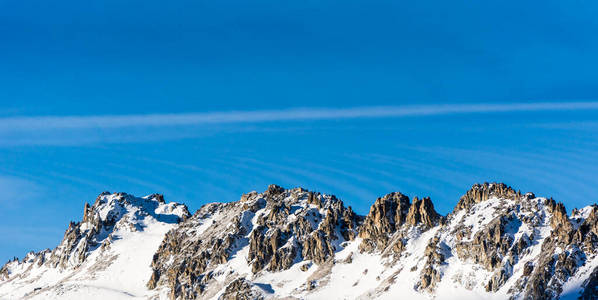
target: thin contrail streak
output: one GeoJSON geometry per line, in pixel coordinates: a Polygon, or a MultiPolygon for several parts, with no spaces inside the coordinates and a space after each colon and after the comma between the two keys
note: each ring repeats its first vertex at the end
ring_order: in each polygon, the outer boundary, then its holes
{"type": "Polygon", "coordinates": [[[0,118],[0,130],[6,131],[21,130],[62,129],[111,128],[116,128],[142,126],[166,126],[212,124],[273,122],[281,121],[319,120],[340,119],[408,117],[413,116],[424,116],[485,113],[516,112],[551,111],[562,110],[598,110],[598,102],[537,102],[535,103],[486,104],[454,104],[407,106],[387,106],[336,108],[303,108],[272,110],[244,111],[168,114],[122,115],[70,116],[42,116],[14,117],[0,118]]]}

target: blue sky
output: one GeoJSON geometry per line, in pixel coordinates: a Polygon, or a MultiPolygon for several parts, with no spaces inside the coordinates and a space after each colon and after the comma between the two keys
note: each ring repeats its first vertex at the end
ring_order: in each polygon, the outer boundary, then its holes
{"type": "Polygon", "coordinates": [[[170,201],[186,202],[193,211],[206,202],[236,200],[245,192],[264,189],[270,183],[334,193],[359,212],[365,214],[375,198],[392,191],[421,196],[431,196],[440,212],[448,213],[461,195],[475,182],[502,181],[519,189],[564,201],[569,209],[595,203],[598,193],[598,38],[597,3],[590,1],[471,2],[467,1],[178,1],[166,5],[160,1],[8,1],[0,1],[0,235],[0,260],[57,245],[70,220],[80,220],[85,200],[91,203],[102,190],[129,192],[138,195],[160,192],[170,201]]]}

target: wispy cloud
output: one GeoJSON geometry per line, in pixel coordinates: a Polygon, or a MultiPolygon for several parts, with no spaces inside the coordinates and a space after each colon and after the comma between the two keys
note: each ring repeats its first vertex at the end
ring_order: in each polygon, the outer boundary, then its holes
{"type": "Polygon", "coordinates": [[[216,112],[169,114],[122,115],[70,116],[12,117],[0,118],[0,131],[9,132],[28,130],[76,129],[109,128],[117,128],[143,126],[168,126],[239,123],[251,123],[285,121],[350,119],[367,118],[391,118],[415,116],[426,116],[462,114],[514,112],[568,110],[598,110],[598,102],[537,102],[535,103],[486,104],[454,104],[407,106],[388,106],[340,108],[303,108],[272,110],[216,112]]]}

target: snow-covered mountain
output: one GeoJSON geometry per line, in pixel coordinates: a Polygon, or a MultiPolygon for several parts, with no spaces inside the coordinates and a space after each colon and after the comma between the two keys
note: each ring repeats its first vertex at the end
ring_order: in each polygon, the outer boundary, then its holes
{"type": "Polygon", "coordinates": [[[102,193],[91,207],[85,203],[83,218],[79,223],[70,223],[62,242],[53,250],[44,250],[38,253],[28,253],[24,259],[9,262],[0,269],[0,299],[113,299],[143,297],[153,294],[146,287],[146,283],[152,271],[150,264],[151,258],[166,233],[190,215],[185,205],[174,203],[165,203],[161,195],[155,195],[139,198],[122,193],[114,194],[102,193]]]}
{"type": "Polygon", "coordinates": [[[167,203],[160,194],[139,198],[124,194],[102,193],[91,207],[86,203],[82,222],[70,224],[60,245],[56,249],[27,254],[23,259],[9,262],[0,269],[0,299],[272,299],[598,299],[598,206],[594,205],[567,214],[564,205],[553,200],[521,193],[501,183],[475,185],[460,198],[452,212],[445,216],[437,214],[430,198],[410,198],[398,192],[377,199],[366,216],[357,215],[339,199],[300,188],[286,189],[271,184],[264,193],[250,192],[235,202],[206,204],[191,216],[183,204],[167,203]]]}

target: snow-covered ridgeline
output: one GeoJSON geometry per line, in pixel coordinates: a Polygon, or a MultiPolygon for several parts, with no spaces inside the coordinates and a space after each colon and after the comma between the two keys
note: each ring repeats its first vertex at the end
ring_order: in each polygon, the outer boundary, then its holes
{"type": "Polygon", "coordinates": [[[251,192],[235,202],[207,204],[190,217],[184,205],[166,202],[158,195],[139,198],[124,194],[102,194],[93,206],[86,206],[82,223],[71,223],[62,243],[54,250],[28,254],[25,259],[6,264],[0,272],[0,299],[34,298],[87,299],[99,298],[230,299],[283,298],[294,299],[395,299],[399,296],[414,299],[529,299],[597,297],[598,273],[598,210],[595,205],[573,211],[568,217],[563,206],[553,200],[518,192],[501,183],[475,185],[459,200],[453,212],[446,216],[437,215],[429,198],[409,198],[399,193],[393,193],[377,199],[367,216],[359,216],[335,197],[297,188],[288,190],[272,185],[263,193],[251,192]]]}

